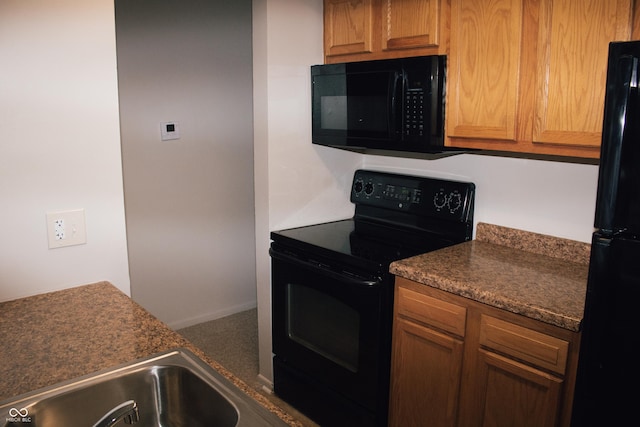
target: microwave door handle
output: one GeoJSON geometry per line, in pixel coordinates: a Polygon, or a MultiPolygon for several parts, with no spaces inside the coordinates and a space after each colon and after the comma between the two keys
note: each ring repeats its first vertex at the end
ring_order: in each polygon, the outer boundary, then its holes
{"type": "Polygon", "coordinates": [[[394,74],[393,81],[390,89],[391,89],[390,103],[389,107],[392,114],[388,115],[388,127],[391,134],[402,134],[402,96],[405,78],[404,73],[396,71],[394,74]]]}

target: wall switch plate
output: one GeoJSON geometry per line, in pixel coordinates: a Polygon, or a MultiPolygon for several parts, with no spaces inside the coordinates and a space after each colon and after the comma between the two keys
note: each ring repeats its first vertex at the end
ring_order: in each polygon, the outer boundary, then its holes
{"type": "Polygon", "coordinates": [[[84,209],[46,213],[47,228],[49,249],[64,247],[68,246],[86,244],[86,237],[85,216],[84,209]]]}
{"type": "Polygon", "coordinates": [[[162,122],[161,125],[161,140],[163,141],[180,139],[180,131],[179,126],[177,122],[162,122]]]}

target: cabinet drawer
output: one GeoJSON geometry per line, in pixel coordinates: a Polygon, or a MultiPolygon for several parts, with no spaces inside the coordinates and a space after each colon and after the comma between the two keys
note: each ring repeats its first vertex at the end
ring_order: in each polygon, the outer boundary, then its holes
{"type": "Polygon", "coordinates": [[[567,341],[488,316],[481,315],[480,340],[481,345],[532,364],[538,367],[550,370],[564,376],[567,361],[569,345],[567,341]]]}
{"type": "Polygon", "coordinates": [[[466,313],[466,308],[431,297],[402,287],[398,287],[397,300],[397,313],[401,315],[462,337],[465,335],[466,313]]]}

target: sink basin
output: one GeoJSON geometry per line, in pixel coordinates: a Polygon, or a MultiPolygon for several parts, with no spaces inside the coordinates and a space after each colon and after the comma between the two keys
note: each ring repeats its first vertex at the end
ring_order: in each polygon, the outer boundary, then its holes
{"type": "MultiPolygon", "coordinates": [[[[138,421],[132,425],[136,427],[185,427],[210,426],[229,427],[286,426],[281,419],[264,408],[187,349],[177,349],[132,362],[126,365],[103,371],[19,396],[9,401],[0,402],[0,427],[29,427],[92,426],[124,402],[135,401],[138,408],[138,421]]],[[[112,425],[121,426],[132,419],[119,420],[112,425]]]]}

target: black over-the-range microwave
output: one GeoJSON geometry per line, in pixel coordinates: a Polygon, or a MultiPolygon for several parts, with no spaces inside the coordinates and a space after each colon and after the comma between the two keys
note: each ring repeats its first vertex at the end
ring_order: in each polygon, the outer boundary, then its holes
{"type": "Polygon", "coordinates": [[[312,92],[312,143],[366,153],[388,152],[405,153],[440,153],[448,150],[444,146],[444,120],[446,56],[422,56],[395,59],[320,65],[311,66],[312,92]]]}

